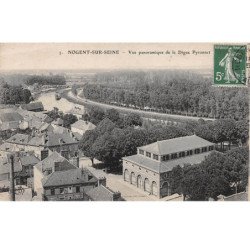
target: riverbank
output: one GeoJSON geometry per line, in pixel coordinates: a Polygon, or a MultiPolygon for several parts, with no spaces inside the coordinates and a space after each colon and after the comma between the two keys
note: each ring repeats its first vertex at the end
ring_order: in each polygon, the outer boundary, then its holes
{"type": "Polygon", "coordinates": [[[105,110],[110,109],[115,109],[119,111],[121,113],[126,114],[131,113],[140,114],[142,118],[166,121],[177,123],[188,121],[197,121],[200,119],[212,121],[216,119],[209,118],[197,117],[188,116],[176,115],[161,113],[154,112],[152,111],[146,111],[123,107],[113,105],[104,103],[101,103],[82,98],[73,94],[70,89],[65,91],[62,91],[61,96],[69,101],[79,105],[83,105],[87,108],[92,106],[96,106],[101,108],[105,110]]]}

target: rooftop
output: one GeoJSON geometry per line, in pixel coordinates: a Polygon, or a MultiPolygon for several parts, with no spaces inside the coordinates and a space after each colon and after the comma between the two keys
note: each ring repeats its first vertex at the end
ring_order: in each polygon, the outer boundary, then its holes
{"type": "Polygon", "coordinates": [[[59,162],[63,164],[60,165],[64,168],[62,169],[75,169],[76,167],[72,165],[69,161],[58,153],[56,152],[54,152],[42,161],[38,162],[35,166],[37,168],[42,172],[43,172],[48,169],[52,169],[54,166],[55,162],[59,162]]]}
{"type": "Polygon", "coordinates": [[[113,201],[113,196],[115,193],[113,191],[106,187],[102,185],[99,186],[94,188],[87,191],[87,195],[89,196],[91,200],[96,201],[113,201]]]}
{"type": "Polygon", "coordinates": [[[191,135],[193,136],[188,136],[175,138],[167,140],[160,141],[144,146],[138,148],[141,149],[145,151],[160,155],[165,155],[173,153],[180,152],[196,148],[201,148],[207,146],[214,145],[214,144],[210,142],[195,135],[191,135]]]}
{"type": "Polygon", "coordinates": [[[85,131],[94,129],[96,126],[90,122],[88,122],[83,120],[79,120],[77,121],[71,125],[71,128],[75,128],[80,129],[85,131]]]}
{"type": "Polygon", "coordinates": [[[44,106],[43,106],[42,102],[34,102],[30,103],[21,105],[21,108],[29,111],[35,110],[39,109],[44,110],[44,106]]]}
{"type": "Polygon", "coordinates": [[[16,112],[8,113],[2,113],[1,111],[0,117],[0,121],[3,122],[16,122],[14,121],[18,122],[23,120],[23,116],[16,112]]]}
{"type": "Polygon", "coordinates": [[[145,168],[153,171],[157,173],[162,173],[170,171],[176,166],[178,165],[182,167],[186,164],[191,164],[191,165],[200,163],[211,153],[209,152],[205,152],[207,153],[203,153],[185,157],[179,158],[174,160],[170,160],[165,162],[159,162],[147,157],[139,155],[134,155],[126,157],[123,158],[123,160],[133,163],[145,168]]]}
{"type": "Polygon", "coordinates": [[[43,179],[43,186],[45,187],[49,187],[62,186],[78,184],[87,183],[94,183],[98,180],[86,169],[82,169],[76,168],[74,169],[72,169],[64,171],[58,171],[54,172],[47,176],[43,179]]]}

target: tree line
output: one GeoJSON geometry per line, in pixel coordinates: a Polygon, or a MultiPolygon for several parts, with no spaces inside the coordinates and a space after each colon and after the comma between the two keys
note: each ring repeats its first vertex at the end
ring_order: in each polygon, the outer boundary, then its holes
{"type": "Polygon", "coordinates": [[[210,197],[216,200],[219,195],[228,196],[240,192],[245,191],[248,183],[248,165],[249,159],[247,147],[242,147],[240,148],[233,149],[224,153],[212,152],[202,163],[190,166],[191,165],[182,167],[176,166],[171,173],[170,183],[172,188],[172,193],[184,194],[184,199],[189,200],[204,201],[209,200],[210,197]]]}
{"type": "Polygon", "coordinates": [[[32,100],[32,96],[30,91],[27,89],[22,88],[22,86],[18,85],[10,85],[6,83],[2,83],[1,85],[0,83],[0,104],[17,104],[28,103],[32,100]]]}
{"type": "Polygon", "coordinates": [[[142,109],[151,109],[155,111],[173,114],[188,115],[193,116],[215,118],[219,119],[232,118],[238,120],[248,118],[248,90],[244,88],[216,88],[212,86],[212,78],[206,78],[198,74],[192,72],[161,70],[163,71],[135,72],[117,72],[97,73],[94,79],[91,83],[84,85],[83,90],[84,97],[91,100],[142,109]]]}
{"type": "Polygon", "coordinates": [[[64,85],[66,84],[66,80],[64,76],[62,75],[30,75],[32,76],[28,76],[25,82],[25,84],[30,85],[38,84],[39,85],[64,85]]]}

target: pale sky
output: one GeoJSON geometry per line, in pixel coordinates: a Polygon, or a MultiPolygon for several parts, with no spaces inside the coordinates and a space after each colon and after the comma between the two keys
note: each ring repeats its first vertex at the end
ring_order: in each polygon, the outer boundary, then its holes
{"type": "Polygon", "coordinates": [[[101,69],[149,69],[197,69],[212,69],[213,61],[213,45],[205,43],[193,43],[173,44],[169,43],[163,44],[148,44],[144,43],[140,44],[118,43],[94,43],[90,44],[86,43],[40,43],[28,43],[0,44],[0,71],[11,70],[67,70],[78,69],[76,70],[101,69]],[[119,50],[119,55],[76,54],[72,55],[68,54],[68,50],[87,50],[91,51],[96,50],[119,50]],[[165,53],[160,55],[138,55],[139,51],[155,51],[165,53]],[[205,51],[210,54],[194,55],[192,50],[199,51],[205,51]],[[179,49],[181,51],[188,51],[192,54],[188,55],[178,54],[179,49]],[[129,54],[129,51],[135,51],[137,54],[129,54]],[[167,50],[172,54],[166,54],[167,50]],[[173,50],[177,53],[172,55],[173,50]]]}

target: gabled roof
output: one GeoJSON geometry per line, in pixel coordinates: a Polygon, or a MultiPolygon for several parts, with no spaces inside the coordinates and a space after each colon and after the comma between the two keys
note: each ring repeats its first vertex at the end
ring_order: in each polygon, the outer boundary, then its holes
{"type": "Polygon", "coordinates": [[[41,172],[43,172],[48,169],[52,169],[54,166],[55,162],[59,162],[63,164],[60,165],[64,168],[62,169],[75,169],[76,167],[72,164],[65,158],[58,153],[57,152],[53,152],[52,154],[47,157],[42,161],[41,161],[34,166],[34,167],[38,168],[41,172]]]}
{"type": "Polygon", "coordinates": [[[214,144],[210,142],[195,135],[191,135],[193,136],[188,136],[175,138],[167,140],[158,141],[154,143],[144,146],[138,148],[148,152],[160,155],[165,155],[178,152],[186,151],[192,149],[205,147],[214,145],[214,144]]]}
{"type": "Polygon", "coordinates": [[[44,110],[44,106],[43,106],[42,102],[32,102],[34,103],[30,103],[21,105],[21,108],[29,111],[35,110],[39,109],[44,110]]]}
{"type": "Polygon", "coordinates": [[[153,171],[154,172],[158,173],[162,173],[170,171],[176,166],[178,165],[182,167],[186,164],[190,164],[192,165],[201,163],[211,152],[212,151],[204,153],[198,154],[197,154],[190,156],[179,158],[174,160],[170,160],[165,162],[159,162],[147,157],[139,155],[131,155],[133,156],[124,157],[123,160],[136,164],[142,167],[153,171]]]}
{"type": "Polygon", "coordinates": [[[30,138],[30,136],[26,134],[22,134],[18,133],[19,134],[16,134],[7,139],[6,142],[21,144],[27,144],[30,138]]]}
{"type": "Polygon", "coordinates": [[[33,165],[33,166],[40,162],[40,160],[32,154],[30,155],[22,156],[20,157],[20,161],[22,166],[33,165]]]}
{"type": "Polygon", "coordinates": [[[2,113],[1,111],[0,116],[0,121],[5,122],[16,122],[14,121],[18,122],[23,120],[23,118],[20,114],[16,112],[10,113],[2,113]]]}
{"type": "Polygon", "coordinates": [[[94,177],[87,169],[83,169],[75,168],[77,169],[73,169],[64,171],[58,171],[54,172],[47,176],[42,180],[43,184],[43,187],[51,187],[62,186],[79,184],[88,183],[96,183],[97,181],[96,177],[94,177]]]}
{"type": "Polygon", "coordinates": [[[99,186],[94,188],[87,191],[86,193],[89,197],[91,200],[96,201],[113,201],[113,195],[116,193],[114,192],[108,188],[102,185],[99,186]]]}
{"type": "Polygon", "coordinates": [[[71,128],[76,128],[84,131],[85,133],[85,131],[94,129],[96,126],[90,122],[88,122],[83,120],[79,120],[77,121],[71,125],[71,128]]]}

